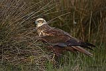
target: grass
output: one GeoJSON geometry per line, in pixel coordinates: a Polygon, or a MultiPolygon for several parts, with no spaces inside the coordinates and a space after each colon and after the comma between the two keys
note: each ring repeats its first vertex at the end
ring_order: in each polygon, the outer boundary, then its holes
{"type": "MultiPolygon", "coordinates": [[[[106,67],[106,62],[105,58],[106,60],[106,55],[104,55],[106,50],[104,47],[104,45],[103,45],[100,47],[96,48],[93,52],[94,56],[92,58],[81,54],[76,55],[71,53],[68,53],[61,58],[59,60],[59,66],[58,68],[54,68],[52,64],[48,62],[47,62],[46,66],[47,64],[46,68],[46,71],[90,71],[88,70],[93,71],[102,71],[100,70],[104,71],[106,70],[105,65],[106,67]]],[[[8,64],[6,63],[4,63],[0,65],[1,69],[0,67],[0,71],[15,71],[13,70],[18,71],[35,71],[40,69],[36,66],[37,65],[32,63],[30,64],[29,64],[25,65],[27,64],[12,65],[12,63],[8,63],[8,64]]]]}
{"type": "Polygon", "coordinates": [[[106,12],[105,9],[106,5],[106,1],[104,0],[91,0],[93,1],[87,0],[79,0],[81,1],[75,0],[77,1],[71,0],[63,0],[59,1],[55,0],[30,0],[32,1],[26,0],[4,0],[0,1],[0,50],[0,71],[106,71],[105,65],[106,67],[106,57],[105,53],[106,49],[105,50],[106,44],[105,46],[106,38],[106,32],[105,34],[106,28],[105,29],[106,15],[105,17],[106,12]],[[50,63],[51,57],[50,53],[46,51],[47,50],[43,48],[46,47],[40,42],[36,42],[37,36],[36,38],[36,33],[35,26],[34,22],[37,17],[43,17],[49,22],[51,26],[57,27],[64,30],[68,32],[73,36],[83,40],[91,42],[96,45],[96,48],[94,48],[94,51],[90,51],[95,55],[92,58],[85,55],[79,53],[75,54],[67,52],[58,60],[58,64],[56,68],[51,62],[50,63]]]}

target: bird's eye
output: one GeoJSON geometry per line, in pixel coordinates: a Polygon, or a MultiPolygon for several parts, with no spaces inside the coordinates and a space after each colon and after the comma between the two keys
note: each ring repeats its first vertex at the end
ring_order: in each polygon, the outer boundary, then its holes
{"type": "Polygon", "coordinates": [[[40,23],[43,23],[45,21],[43,20],[40,20],[36,22],[40,23]]]}
{"type": "Polygon", "coordinates": [[[42,20],[42,24],[44,21],[45,20],[42,20]]]}

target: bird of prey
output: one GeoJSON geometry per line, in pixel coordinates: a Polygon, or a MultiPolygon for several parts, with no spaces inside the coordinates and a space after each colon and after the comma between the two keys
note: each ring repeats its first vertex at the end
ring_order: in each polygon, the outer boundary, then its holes
{"type": "Polygon", "coordinates": [[[94,45],[90,43],[84,42],[73,37],[71,35],[64,31],[60,29],[59,29],[49,26],[45,19],[41,18],[37,18],[39,19],[36,19],[35,24],[36,22],[36,29],[39,36],[42,40],[43,42],[49,44],[49,47],[48,48],[52,50],[56,56],[60,56],[62,53],[66,51],[79,52],[83,53],[89,56],[90,56],[94,55],[85,49],[85,48],[93,50],[92,49],[92,47],[96,47],[94,45]]]}

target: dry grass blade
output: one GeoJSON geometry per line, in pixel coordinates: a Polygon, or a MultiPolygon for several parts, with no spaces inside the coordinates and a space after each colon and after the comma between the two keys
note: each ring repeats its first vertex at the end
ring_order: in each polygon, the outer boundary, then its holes
{"type": "MultiPolygon", "coordinates": [[[[47,53],[45,48],[44,50],[45,45],[42,45],[44,44],[40,42],[36,42],[37,39],[35,25],[33,22],[34,22],[36,18],[40,17],[44,17],[48,22],[51,26],[55,26],[64,30],[71,34],[72,36],[76,37],[85,41],[89,41],[97,45],[99,47],[98,48],[94,50],[94,57],[95,58],[91,59],[79,54],[80,59],[71,53],[67,53],[59,60],[61,64],[57,64],[61,67],[58,70],[60,69],[60,71],[64,70],[69,71],[70,69],[73,70],[77,70],[86,71],[87,68],[84,66],[98,65],[98,64],[104,67],[106,60],[104,60],[106,56],[104,55],[106,50],[104,47],[105,47],[106,37],[106,32],[105,34],[106,28],[106,1],[104,0],[91,0],[93,1],[87,0],[29,0],[0,0],[0,49],[0,58],[1,64],[9,63],[12,65],[18,65],[22,64],[29,65],[34,65],[33,70],[28,70],[28,68],[31,69],[33,68],[29,66],[28,65],[26,71],[41,70],[45,70],[45,64],[47,64],[48,68],[47,66],[48,71],[54,70],[54,68],[49,64],[44,62],[50,61],[51,57],[48,52],[47,53]],[[99,58],[98,56],[99,54],[99,58]]],[[[55,71],[58,69],[56,67],[56,69],[55,71]]],[[[23,69],[24,71],[24,66],[23,69]]]]}

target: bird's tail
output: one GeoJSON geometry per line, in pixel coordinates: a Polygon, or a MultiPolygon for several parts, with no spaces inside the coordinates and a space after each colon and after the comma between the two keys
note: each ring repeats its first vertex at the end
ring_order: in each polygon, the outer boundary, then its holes
{"type": "Polygon", "coordinates": [[[79,46],[72,46],[67,48],[69,49],[67,50],[72,51],[72,47],[73,49],[74,50],[75,50],[85,54],[91,57],[93,56],[93,54],[83,48],[79,46]],[[71,48],[71,49],[70,50],[70,48],[71,48]]]}
{"type": "Polygon", "coordinates": [[[92,44],[87,42],[80,42],[80,46],[86,48],[93,50],[93,48],[91,48],[96,46],[92,44]]]}
{"type": "Polygon", "coordinates": [[[71,47],[72,46],[82,46],[80,47],[86,48],[92,50],[94,49],[92,48],[96,46],[92,44],[87,42],[79,41],[78,41],[74,39],[71,39],[69,40],[65,43],[66,45],[71,47]]]}

